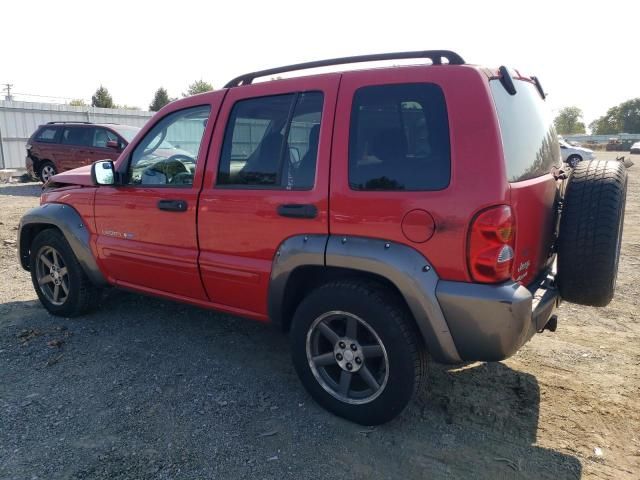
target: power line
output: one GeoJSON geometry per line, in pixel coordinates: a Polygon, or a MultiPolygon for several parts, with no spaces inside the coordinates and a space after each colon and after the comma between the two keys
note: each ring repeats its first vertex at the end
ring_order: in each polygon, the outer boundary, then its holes
{"type": "Polygon", "coordinates": [[[6,97],[6,100],[12,100],[11,91],[12,86],[13,88],[13,84],[9,83],[4,83],[5,87],[4,89],[7,93],[6,97]]]}

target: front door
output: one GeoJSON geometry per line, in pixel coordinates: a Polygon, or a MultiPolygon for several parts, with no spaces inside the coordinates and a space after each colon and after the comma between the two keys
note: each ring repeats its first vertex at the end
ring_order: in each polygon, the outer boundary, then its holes
{"type": "Polygon", "coordinates": [[[267,319],[267,294],[272,263],[279,245],[286,239],[297,234],[328,234],[328,182],[332,129],[339,75],[334,74],[312,79],[284,80],[272,83],[268,82],[231,89],[226,96],[212,144],[198,215],[201,272],[206,291],[211,301],[227,310],[258,319],[267,319]]]}
{"type": "Polygon", "coordinates": [[[207,300],[198,272],[197,257],[196,218],[198,194],[201,186],[205,160],[216,114],[224,93],[193,101],[193,106],[168,113],[145,128],[146,132],[138,143],[127,148],[115,168],[123,178],[118,186],[100,187],[96,193],[95,206],[98,257],[102,267],[112,281],[118,285],[152,293],[157,292],[183,299],[207,300]]]}

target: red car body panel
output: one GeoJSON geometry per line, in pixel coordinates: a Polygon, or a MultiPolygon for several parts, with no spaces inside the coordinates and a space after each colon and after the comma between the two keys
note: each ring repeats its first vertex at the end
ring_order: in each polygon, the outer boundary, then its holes
{"type": "MultiPolygon", "coordinates": [[[[114,166],[121,172],[127,168],[128,158],[138,141],[167,113],[193,106],[211,104],[211,113],[202,139],[193,186],[169,188],[132,186],[62,189],[43,195],[44,202],[66,203],[79,210],[91,232],[92,246],[103,274],[111,284],[267,321],[267,300],[271,268],[279,245],[290,236],[305,234],[354,235],[388,240],[411,246],[427,258],[441,279],[470,282],[467,255],[469,227],[475,215],[487,207],[504,204],[512,206],[517,221],[515,277],[526,285],[546,263],[552,238],[556,182],[552,174],[510,185],[506,178],[499,123],[489,87],[487,71],[478,67],[447,65],[366,70],[304,77],[261,83],[208,93],[173,102],[156,114],[122,153],[114,166]],[[446,101],[451,145],[451,182],[441,191],[353,191],[348,185],[348,156],[351,109],[354,92],[363,85],[428,82],[441,86],[446,101]],[[315,186],[309,191],[221,188],[215,183],[226,124],[235,101],[247,98],[313,90],[323,91],[324,97],[315,186]],[[313,204],[319,212],[314,219],[284,218],[276,213],[280,204],[313,204]],[[158,200],[184,200],[189,206],[185,213],[158,211],[158,200]],[[423,228],[431,232],[428,240],[412,241],[405,231],[419,231],[423,228]],[[415,209],[429,213],[415,216],[403,233],[403,220],[415,209]]],[[[91,186],[88,167],[54,177],[55,182],[91,186]]]]}

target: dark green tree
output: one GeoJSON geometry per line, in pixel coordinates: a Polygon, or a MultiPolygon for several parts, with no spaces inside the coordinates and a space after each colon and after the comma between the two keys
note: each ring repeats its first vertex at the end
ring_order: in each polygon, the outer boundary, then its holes
{"type": "Polygon", "coordinates": [[[149,106],[149,111],[159,111],[163,107],[168,104],[171,100],[168,95],[167,90],[161,87],[155,92],[152,102],[149,106]]]}
{"type": "Polygon", "coordinates": [[[201,79],[196,81],[189,85],[186,93],[183,93],[183,97],[186,97],[202,93],[208,92],[213,90],[213,86],[209,83],[201,79]]]}
{"type": "Polygon", "coordinates": [[[593,134],[599,134],[636,133],[640,133],[640,98],[634,98],[626,101],[616,106],[609,108],[605,115],[595,120],[589,125],[593,134]]]}
{"type": "Polygon", "coordinates": [[[112,98],[107,89],[101,85],[100,86],[92,97],[92,106],[96,107],[105,108],[114,108],[114,103],[112,98]]]}
{"type": "Polygon", "coordinates": [[[573,106],[564,107],[559,113],[554,120],[554,122],[557,132],[562,135],[571,134],[585,133],[585,124],[581,121],[583,114],[580,108],[573,106]]]}

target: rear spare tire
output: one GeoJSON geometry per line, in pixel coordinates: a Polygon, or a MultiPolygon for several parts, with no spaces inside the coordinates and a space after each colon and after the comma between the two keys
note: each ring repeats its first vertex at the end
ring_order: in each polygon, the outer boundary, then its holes
{"type": "Polygon", "coordinates": [[[592,306],[606,306],[613,298],[617,274],[624,218],[627,186],[627,172],[622,162],[599,160],[580,162],[570,176],[564,198],[558,243],[558,286],[561,296],[567,301],[578,304],[592,306]]]}

